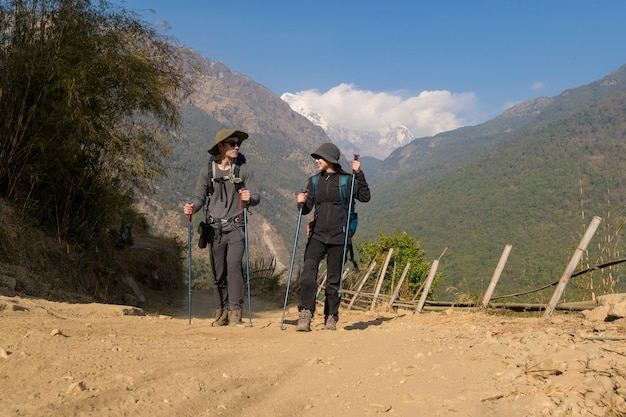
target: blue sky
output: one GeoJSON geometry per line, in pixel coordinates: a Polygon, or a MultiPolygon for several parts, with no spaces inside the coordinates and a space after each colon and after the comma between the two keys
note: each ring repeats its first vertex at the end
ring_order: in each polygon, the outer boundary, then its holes
{"type": "MultiPolygon", "coordinates": [[[[348,92],[353,95],[351,103],[359,102],[355,97],[386,100],[406,107],[418,102],[423,126],[441,124],[439,130],[466,124],[474,124],[494,117],[513,104],[542,96],[552,97],[565,90],[595,81],[626,63],[626,1],[618,0],[595,1],[505,0],[496,1],[408,0],[320,0],[316,1],[250,0],[215,1],[211,0],[115,0],[141,14],[147,22],[169,24],[168,34],[178,39],[178,43],[196,50],[209,59],[221,62],[268,88],[278,95],[290,93],[313,97],[322,108],[325,98],[335,100],[334,107],[342,105],[338,95],[348,92]]],[[[371,105],[383,112],[394,112],[395,106],[390,107],[371,105]]],[[[433,133],[437,128],[416,133],[433,133]]]]}

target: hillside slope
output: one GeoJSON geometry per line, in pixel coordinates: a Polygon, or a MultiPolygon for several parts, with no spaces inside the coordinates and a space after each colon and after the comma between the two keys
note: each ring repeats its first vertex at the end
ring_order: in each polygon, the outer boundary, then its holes
{"type": "Polygon", "coordinates": [[[433,137],[419,138],[407,145],[394,151],[374,173],[373,184],[381,183],[392,187],[398,177],[411,177],[420,183],[424,183],[460,166],[487,152],[511,136],[522,132],[535,130],[548,123],[569,117],[573,114],[584,110],[626,90],[626,64],[600,80],[564,91],[559,96],[550,98],[542,97],[522,103],[512,107],[493,119],[475,126],[462,127],[453,131],[443,132],[433,137]]]}
{"type": "MultiPolygon", "coordinates": [[[[552,282],[560,277],[591,216],[606,217],[587,259],[592,265],[607,258],[608,254],[595,251],[599,239],[607,239],[616,231],[624,216],[626,177],[620,167],[624,165],[626,129],[626,94],[619,93],[579,112],[546,121],[501,137],[490,151],[425,182],[411,175],[403,175],[394,189],[389,185],[374,187],[374,194],[380,199],[362,210],[363,218],[378,230],[403,230],[416,237],[433,257],[448,247],[441,271],[446,277],[442,285],[453,285],[471,293],[484,291],[505,245],[512,244],[514,248],[504,273],[500,286],[513,292],[523,286],[534,287],[552,282]],[[404,198],[392,200],[390,196],[399,194],[404,189],[404,198]]],[[[373,231],[370,227],[364,234],[370,238],[373,231]]]]}

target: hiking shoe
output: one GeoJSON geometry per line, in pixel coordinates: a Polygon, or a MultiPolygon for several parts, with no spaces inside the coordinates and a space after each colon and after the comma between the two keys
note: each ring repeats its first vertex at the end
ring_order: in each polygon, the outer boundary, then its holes
{"type": "Polygon", "coordinates": [[[228,315],[228,311],[226,310],[217,309],[214,314],[215,320],[211,325],[213,327],[225,326],[228,325],[229,319],[228,315]]]}
{"type": "Polygon", "coordinates": [[[228,313],[228,321],[230,326],[232,327],[236,326],[242,322],[242,310],[240,309],[238,310],[229,310],[228,313]]]}
{"type": "Polygon", "coordinates": [[[296,327],[296,331],[304,331],[308,332],[311,331],[311,325],[310,327],[311,322],[312,314],[310,310],[306,309],[302,309],[299,314],[298,323],[296,327]]]}
{"type": "Polygon", "coordinates": [[[326,330],[336,330],[336,325],[337,321],[335,317],[336,316],[330,315],[332,316],[328,316],[326,320],[325,327],[326,330]]]}

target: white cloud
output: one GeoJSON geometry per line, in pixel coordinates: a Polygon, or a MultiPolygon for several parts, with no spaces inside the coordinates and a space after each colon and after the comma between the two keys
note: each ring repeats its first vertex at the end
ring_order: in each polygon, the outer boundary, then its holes
{"type": "Polygon", "coordinates": [[[518,104],[520,104],[520,102],[516,101],[506,101],[502,109],[502,111],[504,111],[518,104]]]}
{"type": "Polygon", "coordinates": [[[331,125],[354,130],[379,131],[382,135],[388,128],[402,125],[408,127],[415,137],[431,136],[444,131],[449,131],[470,123],[464,118],[473,116],[475,109],[475,95],[471,93],[454,94],[444,90],[434,91],[424,91],[416,96],[405,98],[395,93],[377,92],[356,89],[354,85],[343,83],[323,93],[313,90],[305,90],[294,94],[307,108],[320,114],[331,125]]]}
{"type": "Polygon", "coordinates": [[[545,83],[541,82],[535,82],[532,86],[532,90],[536,91],[539,90],[543,89],[545,87],[545,83]]]}

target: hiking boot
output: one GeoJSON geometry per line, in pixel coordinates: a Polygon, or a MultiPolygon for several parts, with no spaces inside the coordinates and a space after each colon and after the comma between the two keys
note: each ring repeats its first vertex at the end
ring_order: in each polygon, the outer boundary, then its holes
{"type": "Polygon", "coordinates": [[[332,316],[328,316],[326,320],[325,327],[326,330],[336,330],[336,325],[337,321],[335,317],[336,316],[330,315],[332,316]]]}
{"type": "Polygon", "coordinates": [[[299,314],[298,323],[296,327],[296,331],[304,331],[308,332],[311,331],[311,325],[310,327],[311,322],[312,314],[310,310],[306,309],[302,309],[299,314]]]}
{"type": "Polygon", "coordinates": [[[232,327],[236,326],[241,323],[242,323],[242,310],[240,309],[238,310],[229,310],[228,313],[228,321],[230,326],[232,327]]]}
{"type": "Polygon", "coordinates": [[[228,325],[229,319],[227,310],[217,309],[214,314],[215,321],[210,325],[213,327],[225,326],[228,325]]]}

